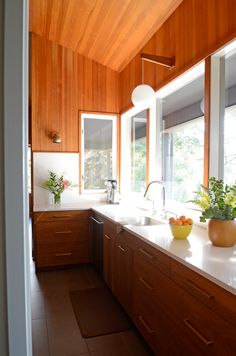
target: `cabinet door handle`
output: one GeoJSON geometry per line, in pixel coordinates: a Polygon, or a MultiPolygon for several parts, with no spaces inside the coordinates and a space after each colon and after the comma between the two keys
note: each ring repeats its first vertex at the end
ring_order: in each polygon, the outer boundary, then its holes
{"type": "Polygon", "coordinates": [[[61,253],[55,254],[56,257],[65,256],[69,256],[73,254],[70,252],[66,252],[68,253],[61,253]]]}
{"type": "Polygon", "coordinates": [[[207,346],[209,346],[213,344],[213,341],[211,341],[204,337],[192,324],[189,319],[184,319],[184,322],[187,327],[207,346]]]}
{"type": "Polygon", "coordinates": [[[147,257],[151,259],[153,259],[153,256],[150,254],[145,250],[141,248],[139,248],[139,251],[147,257]]]}
{"type": "Polygon", "coordinates": [[[139,316],[138,317],[138,318],[143,325],[146,330],[147,330],[149,334],[151,334],[155,333],[155,330],[151,329],[147,323],[144,319],[145,318],[141,315],[139,316]]]}
{"type": "Polygon", "coordinates": [[[156,289],[154,288],[148,284],[148,281],[147,283],[143,277],[139,277],[139,279],[144,286],[148,289],[152,291],[156,289]]]}
{"type": "Polygon", "coordinates": [[[92,220],[96,223],[100,225],[103,225],[103,222],[98,220],[93,217],[90,217],[91,219],[92,220]]]}
{"type": "Polygon", "coordinates": [[[73,232],[69,230],[65,230],[67,231],[56,231],[55,234],[70,234],[73,232]]]}
{"type": "Polygon", "coordinates": [[[207,298],[210,299],[214,299],[215,297],[215,296],[208,293],[202,289],[193,282],[190,280],[186,280],[189,285],[191,285],[191,287],[202,294],[207,298]]]}
{"type": "Polygon", "coordinates": [[[54,215],[51,217],[58,219],[66,218],[70,218],[73,216],[71,215],[64,215],[56,216],[58,215],[54,215]]]}
{"type": "Polygon", "coordinates": [[[104,235],[107,240],[111,240],[111,237],[105,234],[106,235],[104,235]]]}
{"type": "Polygon", "coordinates": [[[126,252],[126,248],[125,250],[121,245],[116,246],[123,252],[126,252]]]}

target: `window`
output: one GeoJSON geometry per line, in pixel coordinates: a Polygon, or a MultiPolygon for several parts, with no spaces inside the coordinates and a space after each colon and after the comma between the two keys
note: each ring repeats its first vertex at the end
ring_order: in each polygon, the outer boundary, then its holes
{"type": "Polygon", "coordinates": [[[106,179],[116,179],[116,116],[88,114],[83,113],[81,116],[81,131],[82,135],[81,144],[81,170],[83,189],[85,191],[100,191],[105,189],[106,185],[106,179]]]}
{"type": "Polygon", "coordinates": [[[121,190],[124,195],[131,193],[144,193],[146,185],[147,171],[148,170],[147,165],[147,149],[148,145],[147,140],[147,110],[133,111],[138,109],[134,108],[129,112],[121,116],[122,132],[122,147],[121,157],[122,169],[121,190]]]}
{"type": "Polygon", "coordinates": [[[131,142],[131,191],[136,192],[140,192],[145,189],[146,183],[146,128],[146,111],[144,111],[131,118],[131,138],[130,136],[131,142]]]}
{"type": "Polygon", "coordinates": [[[203,182],[204,156],[204,116],[203,114],[204,76],[202,72],[197,74],[195,78],[193,78],[176,89],[176,88],[168,95],[162,98],[162,118],[163,122],[162,139],[162,178],[166,187],[166,196],[168,200],[172,200],[180,202],[184,202],[193,199],[193,192],[197,190],[203,182]]]}
{"type": "Polygon", "coordinates": [[[223,176],[226,183],[231,184],[235,181],[236,177],[236,55],[235,50],[231,50],[225,57],[224,63],[225,67],[223,71],[225,72],[225,97],[224,102],[225,106],[224,117],[224,165],[223,169],[224,171],[223,176]]]}
{"type": "Polygon", "coordinates": [[[202,117],[190,121],[190,122],[175,126],[174,128],[167,129],[164,134],[164,145],[165,149],[164,158],[164,172],[163,177],[166,184],[166,191],[168,199],[184,202],[193,199],[193,191],[198,189],[202,183],[203,175],[203,158],[204,136],[204,119],[202,117]]]}

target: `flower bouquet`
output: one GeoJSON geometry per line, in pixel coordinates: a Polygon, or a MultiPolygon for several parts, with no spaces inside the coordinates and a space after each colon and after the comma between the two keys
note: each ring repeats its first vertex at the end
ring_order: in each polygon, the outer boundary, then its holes
{"type": "Polygon", "coordinates": [[[202,210],[202,214],[199,221],[204,222],[208,219],[233,220],[236,216],[236,184],[230,185],[224,184],[223,180],[218,180],[214,177],[209,178],[209,183],[208,187],[201,186],[201,190],[193,193],[197,194],[193,202],[199,206],[202,210]]]}
{"type": "Polygon", "coordinates": [[[232,247],[236,242],[236,182],[232,185],[224,184],[223,180],[218,180],[214,177],[209,179],[209,187],[203,187],[203,185],[201,190],[196,192],[196,198],[192,202],[196,203],[202,210],[202,214],[199,221],[204,222],[209,218],[208,230],[208,234],[209,238],[213,245],[220,247],[232,247]]]}
{"type": "Polygon", "coordinates": [[[44,182],[42,187],[47,190],[48,190],[53,194],[54,200],[54,204],[60,204],[61,200],[61,195],[64,191],[66,189],[73,185],[72,184],[69,180],[64,179],[64,175],[62,174],[61,176],[57,176],[57,174],[51,171],[49,171],[49,179],[44,182]]]}

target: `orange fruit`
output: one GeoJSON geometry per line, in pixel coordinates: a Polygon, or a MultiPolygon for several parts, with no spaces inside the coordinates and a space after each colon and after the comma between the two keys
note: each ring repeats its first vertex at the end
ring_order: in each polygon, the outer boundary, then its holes
{"type": "Polygon", "coordinates": [[[176,223],[175,222],[175,218],[174,217],[170,217],[169,219],[169,223],[172,224],[176,223]]]}
{"type": "Polygon", "coordinates": [[[191,225],[193,224],[193,220],[190,218],[188,218],[187,221],[188,224],[191,225]]]}
{"type": "Polygon", "coordinates": [[[183,222],[186,222],[187,218],[183,215],[184,216],[180,216],[179,220],[183,222]]]}
{"type": "Polygon", "coordinates": [[[175,225],[181,226],[182,224],[182,222],[178,219],[177,218],[174,224],[175,225]]]}

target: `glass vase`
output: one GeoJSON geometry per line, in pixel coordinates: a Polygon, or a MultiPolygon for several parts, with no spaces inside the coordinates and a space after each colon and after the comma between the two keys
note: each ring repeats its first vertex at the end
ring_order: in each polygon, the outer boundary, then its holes
{"type": "Polygon", "coordinates": [[[57,194],[53,194],[53,199],[54,205],[58,206],[59,204],[60,206],[61,200],[61,194],[59,193],[57,194]]]}

